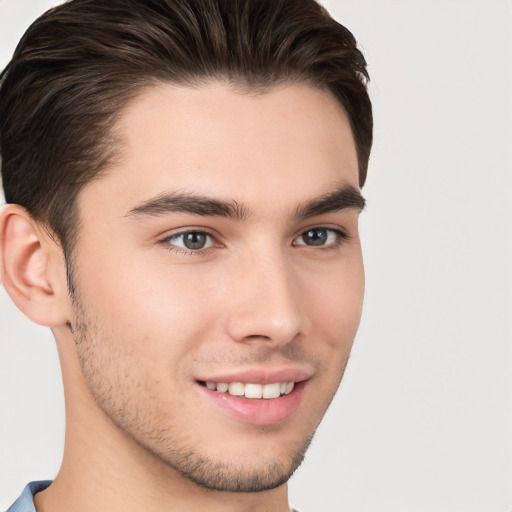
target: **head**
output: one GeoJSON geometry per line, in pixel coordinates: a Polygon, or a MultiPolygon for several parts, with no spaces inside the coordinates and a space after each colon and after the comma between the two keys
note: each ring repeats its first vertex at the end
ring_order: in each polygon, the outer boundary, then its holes
{"type": "Polygon", "coordinates": [[[38,281],[16,274],[14,239],[31,226],[41,248],[34,264],[35,245],[23,255],[45,283],[44,292],[57,297],[50,315],[26,313],[55,330],[60,351],[75,353],[84,389],[113,426],[162,466],[202,486],[226,491],[257,491],[281,485],[296,468],[341,379],[360,317],[363,288],[362,264],[356,219],[365,202],[359,192],[365,181],[372,138],[372,110],[366,89],[366,64],[351,33],[312,0],[176,0],[74,0],[47,12],[28,29],[0,80],[0,141],[3,185],[7,203],[18,206],[26,225],[3,212],[3,280],[14,299],[18,282],[38,281]],[[265,393],[276,398],[235,398],[239,394],[265,393]]]}

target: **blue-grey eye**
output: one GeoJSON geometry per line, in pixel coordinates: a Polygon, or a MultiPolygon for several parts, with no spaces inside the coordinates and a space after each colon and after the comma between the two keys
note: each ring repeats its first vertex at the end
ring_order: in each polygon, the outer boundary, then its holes
{"type": "Polygon", "coordinates": [[[209,247],[213,244],[211,235],[208,234],[208,233],[196,231],[190,231],[178,233],[170,237],[170,243],[175,246],[191,250],[200,250],[209,247]]]}
{"type": "Polygon", "coordinates": [[[296,245],[305,245],[314,247],[335,244],[340,239],[348,237],[343,232],[334,229],[318,227],[320,228],[311,228],[301,234],[294,243],[296,245]]]}
{"type": "Polygon", "coordinates": [[[302,241],[307,245],[314,246],[319,246],[323,245],[327,242],[328,238],[328,234],[329,234],[327,229],[319,228],[314,228],[316,229],[311,229],[303,233],[301,236],[302,241]]]}

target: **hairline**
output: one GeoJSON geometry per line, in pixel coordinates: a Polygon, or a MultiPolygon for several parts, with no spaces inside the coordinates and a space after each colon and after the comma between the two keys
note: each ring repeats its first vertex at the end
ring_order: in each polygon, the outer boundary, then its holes
{"type": "MultiPolygon", "coordinates": [[[[242,76],[238,80],[222,75],[198,77],[185,81],[169,80],[148,76],[140,79],[140,83],[129,92],[125,90],[124,99],[120,101],[120,107],[115,114],[110,126],[106,128],[104,135],[111,143],[111,149],[106,156],[106,163],[87,181],[78,188],[73,203],[75,212],[78,216],[72,238],[68,241],[71,251],[76,242],[75,235],[77,234],[80,222],[79,198],[83,190],[106,174],[121,162],[123,150],[127,145],[126,135],[122,128],[122,121],[132,105],[148,91],[160,88],[172,87],[198,90],[213,85],[223,85],[228,90],[238,94],[259,96],[292,86],[305,86],[314,90],[326,92],[333,98],[341,109],[345,117],[350,121],[350,117],[342,101],[326,85],[317,83],[307,77],[295,76],[297,77],[288,76],[276,79],[271,82],[264,83],[263,79],[259,82],[251,83],[242,76]]],[[[47,220],[35,219],[40,221],[55,235],[47,220]]],[[[350,125],[350,132],[355,143],[353,129],[350,125]]]]}

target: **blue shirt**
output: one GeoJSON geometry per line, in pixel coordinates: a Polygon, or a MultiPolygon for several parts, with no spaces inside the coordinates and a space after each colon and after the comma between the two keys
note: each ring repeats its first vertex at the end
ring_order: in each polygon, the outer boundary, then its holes
{"type": "Polygon", "coordinates": [[[38,481],[30,482],[24,489],[20,496],[6,512],[36,512],[34,501],[34,496],[36,493],[45,489],[51,484],[51,481],[47,480],[45,481],[38,481]]]}

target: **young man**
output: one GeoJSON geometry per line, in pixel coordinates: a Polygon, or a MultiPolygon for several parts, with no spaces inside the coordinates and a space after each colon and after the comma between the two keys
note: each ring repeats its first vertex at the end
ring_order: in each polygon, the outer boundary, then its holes
{"type": "Polygon", "coordinates": [[[289,511],[286,482],[299,464],[340,382],[360,319],[364,282],[358,223],[372,137],[371,105],[366,91],[367,67],[352,35],[312,0],[110,0],[74,0],[46,13],[29,28],[2,76],[0,95],[0,129],[3,184],[7,203],[0,216],[2,282],[18,307],[33,321],[52,328],[60,355],[66,401],[66,440],[62,468],[53,482],[32,482],[9,511],[164,510],[195,511],[289,511]]]}

